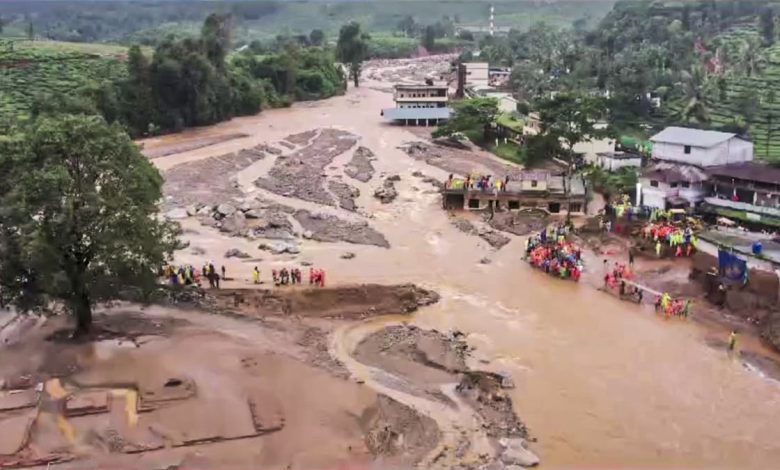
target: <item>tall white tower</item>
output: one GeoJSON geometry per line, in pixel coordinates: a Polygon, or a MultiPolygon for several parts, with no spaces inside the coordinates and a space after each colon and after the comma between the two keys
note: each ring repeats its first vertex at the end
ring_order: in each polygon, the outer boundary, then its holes
{"type": "Polygon", "coordinates": [[[490,36],[494,36],[494,7],[492,4],[490,7],[490,13],[489,32],[490,36]]]}

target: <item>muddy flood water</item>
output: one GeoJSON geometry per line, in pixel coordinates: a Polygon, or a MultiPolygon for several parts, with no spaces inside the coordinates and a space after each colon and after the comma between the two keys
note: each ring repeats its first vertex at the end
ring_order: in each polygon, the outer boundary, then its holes
{"type": "MultiPolygon", "coordinates": [[[[355,213],[255,188],[251,184],[273,166],[273,158],[256,161],[239,172],[234,183],[252,193],[293,208],[331,213],[350,221],[364,218],[385,237],[391,247],[303,241],[298,261],[305,260],[327,269],[328,285],[372,282],[383,284],[414,283],[440,293],[441,301],[414,314],[407,321],[422,328],[462,332],[475,351],[471,360],[484,369],[511,374],[517,387],[509,391],[518,415],[526,424],[544,468],[639,468],[662,467],[689,468],[777,468],[780,461],[780,385],[744,368],[740,362],[706,344],[703,329],[695,324],[662,320],[646,309],[617,301],[585,284],[566,283],[544,276],[521,261],[523,238],[512,236],[510,243],[497,252],[480,239],[455,229],[433,186],[411,175],[415,170],[443,181],[448,172],[411,158],[396,147],[420,139],[405,128],[386,125],[379,111],[393,105],[388,83],[372,79],[343,96],[315,103],[303,103],[210,127],[144,141],[145,150],[159,156],[152,161],[163,171],[178,165],[282,140],[287,136],[315,129],[336,129],[357,135],[358,143],[374,152],[377,176],[398,174],[401,178],[395,185],[399,195],[392,204],[384,204],[372,197],[374,184],[350,182],[360,190],[355,213]],[[355,255],[353,259],[341,258],[347,250],[355,255]]],[[[234,288],[249,286],[253,266],[258,265],[267,281],[271,269],[289,264],[289,258],[258,250],[256,242],[227,236],[190,218],[183,220],[185,239],[202,250],[199,255],[187,250],[179,253],[176,261],[201,265],[208,258],[226,266],[234,288]],[[263,261],[247,262],[223,259],[223,252],[236,247],[263,261]]],[[[336,333],[333,342],[355,343],[378,326],[400,322],[396,317],[375,319],[336,333]]],[[[350,153],[338,157],[322,171],[331,174],[350,158],[350,153]]],[[[361,374],[360,368],[345,361],[352,374],[361,374]]],[[[330,346],[338,355],[339,343],[330,346]]]]}
{"type": "MultiPolygon", "coordinates": [[[[229,152],[311,129],[331,127],[359,135],[359,143],[375,152],[377,172],[401,175],[398,201],[384,206],[365,194],[359,199],[374,226],[388,238],[391,249],[334,244],[310,246],[304,257],[328,268],[329,283],[375,282],[380,283],[414,282],[439,292],[443,301],[416,314],[410,322],[423,327],[463,331],[488,369],[511,372],[518,386],[511,392],[518,413],[538,441],[535,447],[547,468],[618,466],[622,467],[773,468],[780,460],[780,386],[744,369],[739,362],[704,344],[702,331],[696,325],[662,321],[646,310],[617,301],[585,285],[568,284],[545,277],[520,261],[523,240],[517,238],[495,254],[482,242],[456,230],[440,207],[438,195],[410,176],[415,170],[444,179],[445,172],[411,159],[396,147],[417,139],[404,128],[383,124],[379,111],[392,105],[392,94],[380,90],[387,83],[369,82],[343,96],[321,102],[298,104],[289,109],[267,111],[261,115],[145,142],[148,148],[180,144],[182,140],[241,133],[250,136],[154,160],[162,170],[177,164],[229,152]],[[349,262],[338,257],[346,249],[357,255],[349,262]],[[478,263],[485,255],[492,259],[491,265],[478,263]]],[[[212,254],[222,253],[237,243],[217,234],[199,234],[191,239],[212,254]]],[[[231,263],[227,269],[249,280],[251,264],[231,263]]]]}

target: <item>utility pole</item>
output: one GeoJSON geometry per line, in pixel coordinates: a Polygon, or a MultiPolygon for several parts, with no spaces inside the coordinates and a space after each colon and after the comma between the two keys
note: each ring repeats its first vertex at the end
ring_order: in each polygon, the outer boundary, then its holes
{"type": "Polygon", "coordinates": [[[492,4],[490,7],[490,13],[489,30],[489,34],[490,36],[494,36],[494,7],[492,4]]]}

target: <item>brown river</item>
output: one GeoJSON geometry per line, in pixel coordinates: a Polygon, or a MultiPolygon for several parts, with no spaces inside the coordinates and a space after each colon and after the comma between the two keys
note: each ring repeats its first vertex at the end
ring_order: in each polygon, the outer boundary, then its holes
{"type": "MultiPolygon", "coordinates": [[[[518,413],[538,441],[534,446],[545,468],[780,468],[780,384],[747,369],[723,352],[704,343],[705,330],[695,324],[660,320],[649,311],[611,298],[589,286],[557,281],[531,269],[520,260],[523,241],[517,237],[498,252],[453,227],[431,187],[410,175],[415,170],[443,179],[445,172],[412,159],[395,147],[417,139],[404,128],[384,125],[379,110],[392,106],[392,94],[378,90],[380,82],[367,82],[359,89],[350,89],[347,95],[315,103],[306,103],[179,134],[145,141],[147,150],[181,144],[194,139],[241,133],[249,136],[153,160],[163,170],[174,165],[281,139],[290,134],[317,128],[335,127],[360,135],[362,144],[377,153],[377,173],[400,174],[399,197],[393,204],[383,205],[370,196],[369,184],[355,184],[362,190],[358,203],[372,217],[369,222],[386,236],[393,248],[304,242],[302,258],[328,268],[328,283],[378,282],[385,283],[415,282],[440,292],[443,301],[414,315],[411,323],[444,331],[456,329],[466,334],[481,368],[512,373],[517,387],[511,391],[518,413]],[[345,251],[355,252],[357,258],[347,261],[339,257],[345,251]],[[478,263],[486,255],[493,261],[489,265],[478,263]]],[[[260,256],[255,243],[226,237],[187,220],[184,225],[198,231],[186,236],[216,260],[228,248],[238,247],[260,256]]],[[[271,163],[262,160],[237,176],[240,184],[246,186],[271,163]]],[[[250,280],[252,264],[234,262],[226,265],[231,275],[250,280]]],[[[314,204],[274,197],[292,206],[314,208],[314,204]]],[[[183,254],[180,260],[198,265],[202,260],[183,254]]],[[[275,260],[261,263],[262,271],[268,273],[275,260]]],[[[346,160],[339,156],[333,164],[342,164],[346,160]]]]}

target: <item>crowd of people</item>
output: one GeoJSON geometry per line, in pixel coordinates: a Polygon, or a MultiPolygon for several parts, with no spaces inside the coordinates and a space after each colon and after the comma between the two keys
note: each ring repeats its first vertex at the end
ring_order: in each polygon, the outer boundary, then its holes
{"type": "Polygon", "coordinates": [[[481,175],[475,174],[469,175],[464,179],[456,179],[452,173],[445,183],[445,189],[457,189],[486,191],[495,191],[497,192],[506,191],[510,178],[508,175],[503,178],[496,178],[491,175],[481,175]]]}
{"type": "Polygon", "coordinates": [[[551,275],[565,279],[579,280],[584,269],[581,249],[573,243],[567,241],[568,228],[562,225],[557,227],[551,226],[532,238],[527,238],[525,258],[534,266],[551,275]]]}
{"type": "Polygon", "coordinates": [[[696,251],[698,240],[690,227],[682,228],[665,222],[655,223],[651,222],[644,226],[641,233],[643,238],[655,241],[655,248],[656,256],[660,257],[664,254],[666,247],[670,247],[673,251],[675,257],[690,256],[696,251]]]}
{"type": "MultiPolygon", "coordinates": [[[[226,268],[223,264],[218,271],[213,263],[205,263],[199,271],[191,265],[184,265],[180,266],[166,265],[159,270],[158,275],[172,286],[200,286],[203,279],[207,280],[211,288],[220,288],[220,283],[226,279],[226,268]]],[[[303,273],[298,267],[277,269],[272,269],[273,284],[277,286],[288,285],[303,285],[303,273]]],[[[325,270],[316,268],[309,268],[309,284],[321,287],[325,286],[325,270]]],[[[252,283],[256,285],[262,284],[260,269],[256,265],[252,271],[252,283]]]]}
{"type": "Polygon", "coordinates": [[[670,294],[664,293],[657,297],[655,304],[656,311],[664,314],[668,318],[674,316],[688,318],[692,309],[692,301],[690,300],[676,299],[672,298],[670,294]]]}

